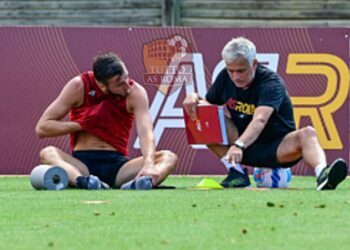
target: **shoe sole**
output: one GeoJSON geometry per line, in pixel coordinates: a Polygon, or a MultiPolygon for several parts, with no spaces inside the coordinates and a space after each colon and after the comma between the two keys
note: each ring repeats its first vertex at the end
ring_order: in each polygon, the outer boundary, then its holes
{"type": "Polygon", "coordinates": [[[341,183],[347,176],[348,172],[348,168],[346,162],[342,161],[337,161],[331,169],[328,174],[328,178],[323,182],[319,185],[318,185],[317,189],[318,191],[323,190],[335,190],[339,183],[341,183]]]}
{"type": "Polygon", "coordinates": [[[247,185],[241,185],[231,186],[227,184],[221,182],[220,185],[224,188],[228,189],[229,188],[250,188],[252,187],[251,184],[247,185]]]}

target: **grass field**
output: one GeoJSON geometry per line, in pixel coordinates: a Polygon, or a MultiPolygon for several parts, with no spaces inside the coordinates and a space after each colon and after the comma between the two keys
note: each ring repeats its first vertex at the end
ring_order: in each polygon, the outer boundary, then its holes
{"type": "MultiPolygon", "coordinates": [[[[0,231],[0,249],[178,249],[335,249],[350,249],[350,181],[348,180],[341,184],[336,191],[319,192],[315,190],[315,177],[293,177],[291,190],[264,190],[258,191],[243,189],[237,190],[198,190],[186,189],[195,186],[202,178],[198,177],[170,177],[165,184],[180,187],[174,190],[132,191],[111,190],[107,191],[84,191],[80,190],[48,191],[36,191],[32,189],[27,177],[0,177],[0,212],[1,216],[0,231]],[[106,201],[99,204],[89,204],[89,201],[106,201]]],[[[215,176],[216,181],[222,179],[215,176]]]]}

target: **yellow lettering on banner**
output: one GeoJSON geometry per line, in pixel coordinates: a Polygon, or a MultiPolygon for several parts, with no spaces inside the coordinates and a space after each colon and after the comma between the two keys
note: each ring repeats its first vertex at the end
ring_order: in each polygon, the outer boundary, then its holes
{"type": "Polygon", "coordinates": [[[325,92],[320,96],[313,96],[291,97],[291,100],[294,106],[294,114],[297,127],[299,127],[301,117],[308,116],[316,130],[321,144],[324,149],[342,149],[343,147],[339,134],[332,115],[336,111],[343,105],[347,98],[349,89],[349,70],[345,62],[340,58],[334,55],[328,54],[289,54],[286,72],[288,74],[323,74],[327,79],[327,86],[325,92]]]}

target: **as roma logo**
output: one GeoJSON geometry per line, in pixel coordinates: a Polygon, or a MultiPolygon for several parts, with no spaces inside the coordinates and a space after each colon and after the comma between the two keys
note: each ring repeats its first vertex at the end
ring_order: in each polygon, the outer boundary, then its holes
{"type": "Polygon", "coordinates": [[[192,51],[191,46],[187,39],[180,35],[174,35],[166,39],[153,40],[153,41],[143,46],[143,61],[146,71],[143,75],[144,83],[156,86],[165,95],[172,93],[180,86],[191,82],[193,76],[192,67],[187,63],[191,61],[192,51]]]}

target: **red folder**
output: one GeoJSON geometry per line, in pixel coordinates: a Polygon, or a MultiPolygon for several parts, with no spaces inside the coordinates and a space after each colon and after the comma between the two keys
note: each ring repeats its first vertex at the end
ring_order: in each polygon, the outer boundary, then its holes
{"type": "Polygon", "coordinates": [[[227,134],[225,124],[225,120],[223,106],[204,104],[197,106],[197,119],[194,121],[190,119],[185,110],[184,111],[184,116],[187,138],[189,144],[222,144],[227,145],[228,143],[227,134]]]}

